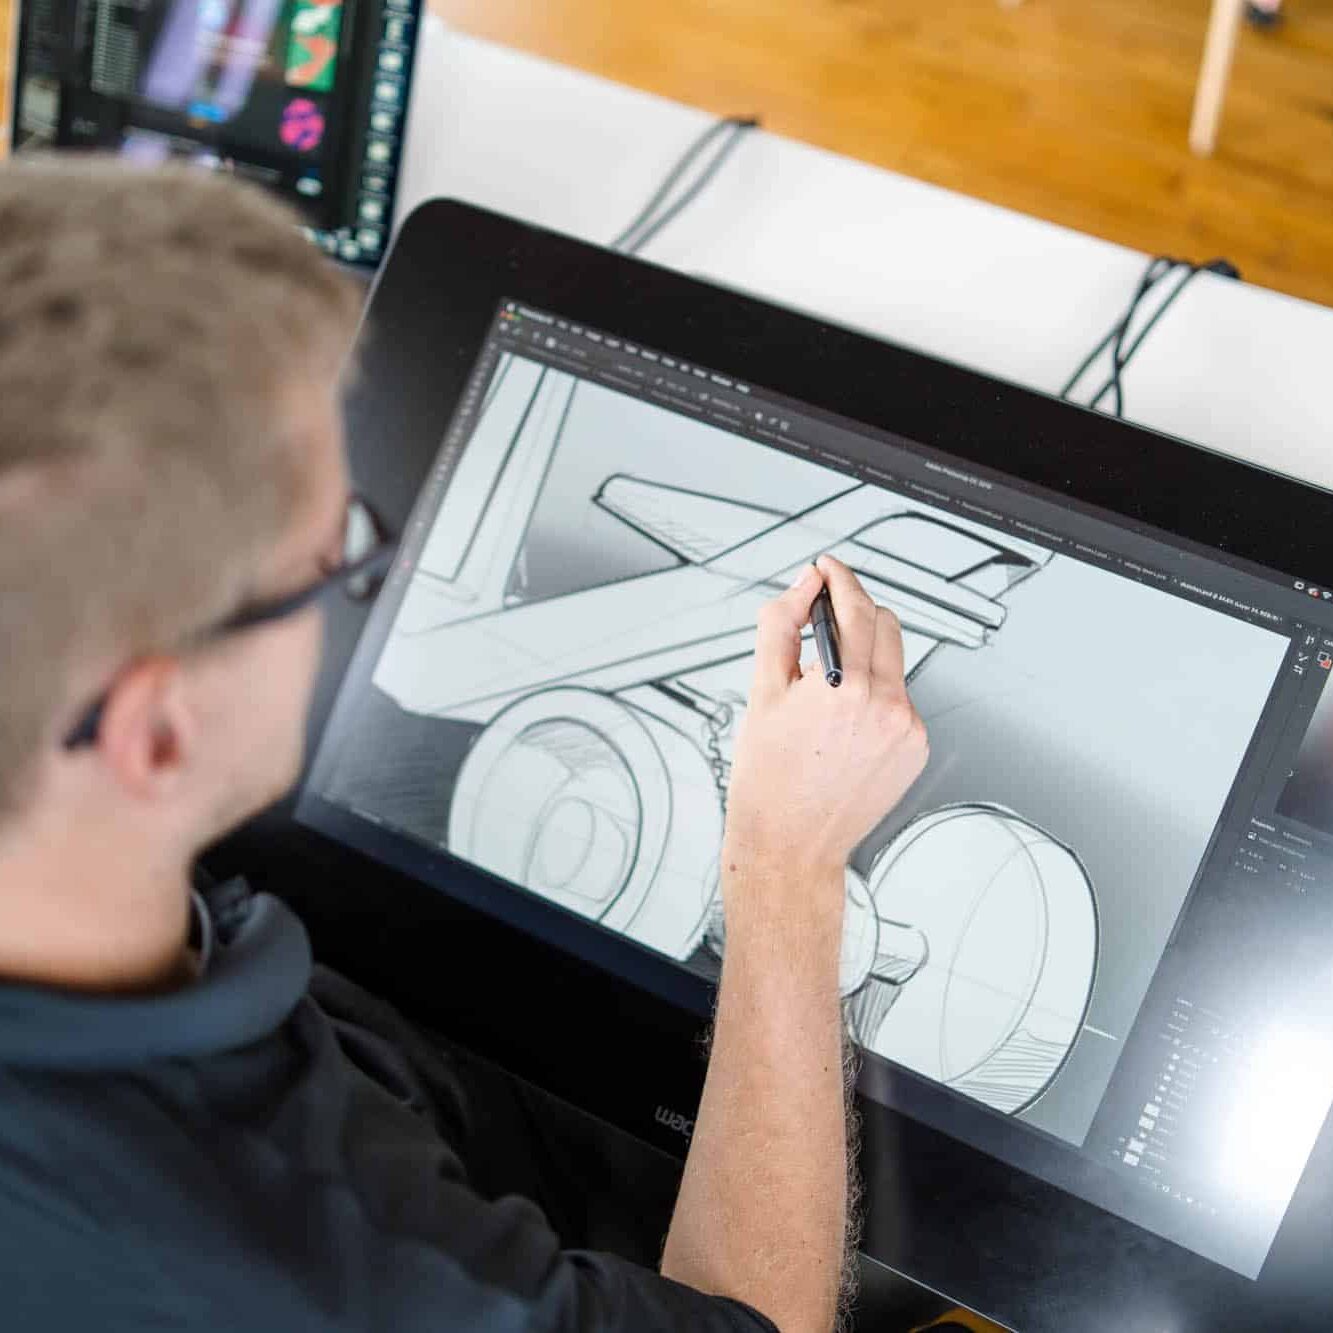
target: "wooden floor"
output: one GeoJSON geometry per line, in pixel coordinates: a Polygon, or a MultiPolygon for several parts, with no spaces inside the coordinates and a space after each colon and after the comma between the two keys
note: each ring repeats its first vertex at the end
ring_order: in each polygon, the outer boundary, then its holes
{"type": "MultiPolygon", "coordinates": [[[[1186,148],[1186,132],[1209,0],[1027,0],[1013,9],[992,0],[495,0],[429,0],[436,10],[457,27],[720,113],[758,111],[772,130],[1144,250],[1201,259],[1224,255],[1251,281],[1333,305],[1333,0],[1287,0],[1288,22],[1275,33],[1243,32],[1217,153],[1212,160],[1195,159],[1186,148]]],[[[8,52],[7,27],[14,0],[0,0],[0,63],[8,52]]]]}
{"type": "Polygon", "coordinates": [[[1333,305],[1333,0],[1287,0],[1288,22],[1274,33],[1243,31],[1216,156],[1206,161],[1190,155],[1185,138],[1210,0],[1029,0],[1012,9],[990,0],[430,0],[455,27],[720,113],[759,111],[768,129],[1141,249],[1200,260],[1225,255],[1253,282],[1333,305]]]}

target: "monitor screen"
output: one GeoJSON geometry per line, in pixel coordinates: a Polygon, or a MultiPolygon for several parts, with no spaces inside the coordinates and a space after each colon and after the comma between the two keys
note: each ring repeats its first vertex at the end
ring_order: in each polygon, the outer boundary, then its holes
{"type": "Polygon", "coordinates": [[[849,1029],[864,1053],[862,1092],[1250,1278],[1258,1276],[1333,1098],[1333,919],[1327,906],[1333,836],[1333,594],[799,402],[659,349],[513,299],[501,302],[416,506],[396,565],[348,668],[297,811],[299,820],[704,1015],[725,947],[717,866],[736,731],[745,709],[757,608],[820,551],[840,556],[902,621],[911,694],[930,731],[931,759],[922,779],[861,846],[847,868],[842,980],[849,1029]],[[455,857],[496,877],[459,880],[455,857]]]}
{"type": "Polygon", "coordinates": [[[15,150],[63,148],[110,150],[147,165],[178,158],[253,180],[279,193],[300,209],[313,239],[346,263],[373,265],[383,256],[390,227],[421,0],[25,0],[20,16],[14,123],[15,150]]]}

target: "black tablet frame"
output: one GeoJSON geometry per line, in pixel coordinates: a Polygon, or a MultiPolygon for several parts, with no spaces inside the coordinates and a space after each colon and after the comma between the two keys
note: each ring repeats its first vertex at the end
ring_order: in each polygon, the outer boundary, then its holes
{"type": "MultiPolygon", "coordinates": [[[[372,293],[348,415],[349,450],[358,487],[394,522],[406,519],[502,298],[516,298],[881,429],[1272,570],[1333,586],[1332,493],[841,327],[457,202],[432,200],[406,219],[372,293]]],[[[704,1023],[693,1015],[292,821],[289,801],[249,825],[210,855],[213,870],[239,872],[293,903],[308,923],[318,955],[386,995],[416,1018],[557,1094],[680,1156],[704,1079],[704,1023]]],[[[1259,1280],[1253,1282],[869,1099],[861,1099],[868,1209],[863,1248],[868,1255],[1013,1326],[1027,1330],[1171,1330],[1176,1333],[1333,1327],[1333,1272],[1326,1261],[1333,1234],[1333,1132],[1326,1123],[1259,1280]]],[[[317,741],[365,616],[349,607],[333,610],[310,738],[317,741]]],[[[458,862],[457,873],[485,887],[486,876],[458,862]]]]}

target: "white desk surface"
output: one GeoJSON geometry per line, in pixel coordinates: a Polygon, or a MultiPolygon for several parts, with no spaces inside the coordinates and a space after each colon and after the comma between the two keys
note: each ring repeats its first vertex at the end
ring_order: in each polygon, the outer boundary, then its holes
{"type": "MultiPolygon", "coordinates": [[[[753,132],[698,200],[646,248],[644,257],[1053,394],[1125,306],[1147,259],[1140,253],[765,132],[753,132]]],[[[634,215],[685,146],[711,120],[709,114],[452,31],[432,17],[424,24],[400,186],[399,217],[429,196],[455,197],[595,242],[606,242],[634,215]]],[[[1203,273],[1160,322],[1124,376],[1127,416],[1144,424],[1332,488],[1333,309],[1203,273]]]]}

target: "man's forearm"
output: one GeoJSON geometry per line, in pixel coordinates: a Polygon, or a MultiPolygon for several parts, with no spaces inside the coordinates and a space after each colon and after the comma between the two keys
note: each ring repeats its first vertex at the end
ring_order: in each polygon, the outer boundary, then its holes
{"type": "MultiPolygon", "coordinates": [[[[837,884],[796,883],[787,893],[742,882],[728,885],[727,937],[709,1070],[688,1161],[662,1264],[664,1274],[699,1288],[743,1300],[767,1314],[787,1333],[829,1329],[834,1323],[842,1275],[847,1199],[847,1159],[841,1009],[838,987],[841,912],[805,910],[806,903],[841,901],[842,870],[819,871],[837,884]],[[781,910],[784,901],[799,910],[781,910]]],[[[759,873],[737,869],[732,876],[759,873]]]]}

